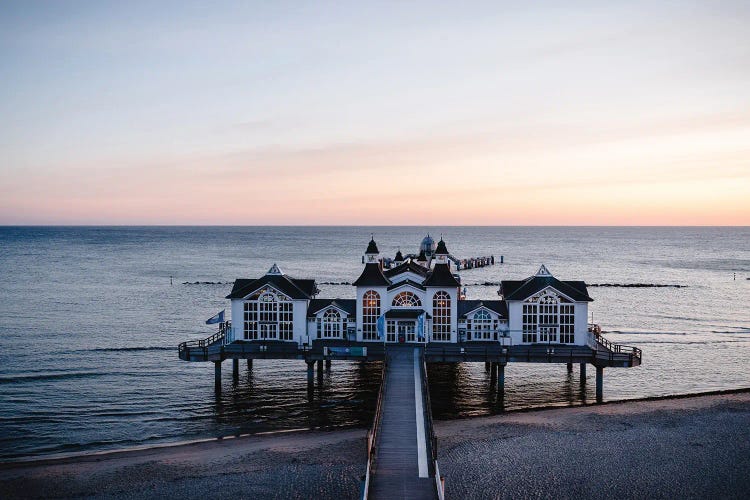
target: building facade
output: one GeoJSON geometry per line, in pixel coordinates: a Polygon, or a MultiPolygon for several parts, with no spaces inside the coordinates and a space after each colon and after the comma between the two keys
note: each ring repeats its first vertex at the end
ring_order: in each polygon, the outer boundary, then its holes
{"type": "Polygon", "coordinates": [[[231,341],[282,341],[310,345],[317,340],[345,340],[353,342],[424,343],[498,342],[508,345],[547,343],[552,344],[585,345],[586,341],[589,296],[584,281],[558,281],[543,264],[536,274],[524,280],[502,282],[497,300],[466,300],[461,291],[460,277],[453,272],[445,242],[441,239],[435,247],[432,240],[421,245],[419,255],[404,257],[399,250],[390,269],[385,269],[376,242],[371,239],[365,252],[363,273],[352,283],[356,287],[355,299],[331,299],[317,298],[319,291],[314,280],[293,278],[286,275],[274,264],[263,277],[256,279],[238,279],[227,298],[231,300],[231,341]],[[435,248],[430,252],[425,251],[426,246],[435,248]]]}

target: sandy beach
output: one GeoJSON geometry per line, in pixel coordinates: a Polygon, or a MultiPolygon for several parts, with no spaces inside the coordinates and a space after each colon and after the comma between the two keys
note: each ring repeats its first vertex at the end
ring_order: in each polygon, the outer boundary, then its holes
{"type": "MultiPolygon", "coordinates": [[[[750,489],[750,392],[734,393],[510,413],[493,417],[437,422],[439,462],[449,498],[636,498],[692,498],[705,497],[746,498],[750,489]]],[[[190,444],[0,466],[0,498],[221,498],[239,495],[248,498],[356,498],[359,492],[359,480],[364,471],[364,429],[324,432],[299,432],[208,441],[190,444]]]]}

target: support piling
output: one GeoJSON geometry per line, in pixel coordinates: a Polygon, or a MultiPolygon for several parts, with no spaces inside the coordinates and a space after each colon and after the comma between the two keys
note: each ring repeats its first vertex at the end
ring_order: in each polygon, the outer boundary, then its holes
{"type": "Polygon", "coordinates": [[[581,386],[586,384],[587,370],[587,364],[585,363],[580,363],[580,382],[581,386]]]}
{"type": "Polygon", "coordinates": [[[330,372],[331,368],[331,364],[332,364],[331,360],[326,360],[325,365],[325,369],[330,372]]]}
{"type": "Polygon", "coordinates": [[[505,369],[506,363],[497,363],[497,389],[499,394],[504,395],[505,375],[505,369]]]}
{"type": "Polygon", "coordinates": [[[252,369],[253,365],[253,360],[251,359],[247,359],[247,366],[248,370],[252,369]]]}
{"type": "Polygon", "coordinates": [[[596,398],[597,402],[602,402],[603,398],[603,367],[597,366],[596,369],[596,398]]]}
{"type": "Polygon", "coordinates": [[[239,359],[235,358],[233,359],[232,360],[232,374],[233,380],[236,384],[239,378],[239,359]]]}
{"type": "Polygon", "coordinates": [[[308,388],[311,388],[314,384],[314,369],[315,361],[306,361],[307,365],[307,378],[308,388]]]}
{"type": "Polygon", "coordinates": [[[569,373],[569,374],[573,372],[573,363],[567,363],[567,373],[569,373]]]}
{"type": "Polygon", "coordinates": [[[214,361],[215,371],[215,392],[220,394],[221,390],[221,361],[214,361]]]}

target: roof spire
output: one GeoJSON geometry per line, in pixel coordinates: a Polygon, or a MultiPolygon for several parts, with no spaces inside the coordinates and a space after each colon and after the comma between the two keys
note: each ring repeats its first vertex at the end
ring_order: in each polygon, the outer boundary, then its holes
{"type": "Polygon", "coordinates": [[[283,275],[283,273],[277,265],[275,262],[266,274],[269,275],[283,275]]]}
{"type": "Polygon", "coordinates": [[[366,250],[365,254],[379,254],[379,250],[378,249],[375,241],[374,240],[374,235],[371,235],[371,239],[366,250]]]}
{"type": "Polygon", "coordinates": [[[542,264],[539,269],[535,275],[536,276],[547,277],[552,276],[552,275],[544,264],[542,264]]]}

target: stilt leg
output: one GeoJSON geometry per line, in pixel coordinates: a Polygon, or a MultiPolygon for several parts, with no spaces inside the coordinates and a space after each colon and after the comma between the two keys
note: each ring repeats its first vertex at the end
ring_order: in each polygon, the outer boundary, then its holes
{"type": "Polygon", "coordinates": [[[314,369],[315,361],[307,361],[307,376],[308,388],[312,388],[314,384],[314,369]]]}
{"type": "Polygon", "coordinates": [[[572,373],[573,371],[573,363],[567,363],[567,373],[572,373]]]}
{"type": "Polygon", "coordinates": [[[217,393],[221,393],[221,361],[214,361],[215,369],[215,392],[217,393]]]}
{"type": "Polygon", "coordinates": [[[252,369],[253,365],[253,360],[251,359],[247,359],[247,366],[248,370],[252,369]]]}
{"type": "Polygon", "coordinates": [[[491,363],[490,370],[490,382],[493,387],[496,382],[497,378],[497,369],[498,371],[497,363],[491,363]]]}
{"type": "Polygon", "coordinates": [[[489,372],[491,368],[491,363],[489,362],[485,362],[485,370],[489,372]]]}
{"type": "Polygon", "coordinates": [[[331,368],[331,364],[332,364],[331,360],[326,360],[325,365],[325,369],[330,372],[331,368]]]}
{"type": "Polygon", "coordinates": [[[504,395],[505,371],[505,363],[497,363],[497,382],[498,394],[504,395]]]}
{"type": "Polygon", "coordinates": [[[323,360],[318,360],[317,363],[317,375],[319,380],[321,380],[323,376],[323,360]]]}
{"type": "Polygon", "coordinates": [[[587,364],[585,363],[580,363],[580,384],[585,386],[586,382],[586,376],[587,378],[586,370],[587,364]]]}
{"type": "Polygon", "coordinates": [[[596,366],[596,398],[597,402],[602,402],[603,398],[603,367],[596,366]]]}
{"type": "Polygon", "coordinates": [[[239,378],[239,359],[233,359],[232,362],[232,372],[233,382],[237,382],[239,378]]]}

